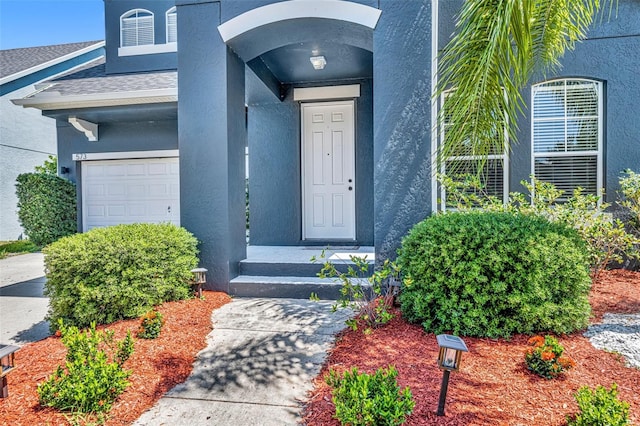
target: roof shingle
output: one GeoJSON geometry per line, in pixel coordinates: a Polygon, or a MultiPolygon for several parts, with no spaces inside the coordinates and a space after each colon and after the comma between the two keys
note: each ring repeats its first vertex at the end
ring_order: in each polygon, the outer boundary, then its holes
{"type": "Polygon", "coordinates": [[[28,69],[56,59],[101,42],[102,41],[88,41],[86,42],[72,43],[37,47],[10,49],[0,51],[0,79],[28,69]]]}

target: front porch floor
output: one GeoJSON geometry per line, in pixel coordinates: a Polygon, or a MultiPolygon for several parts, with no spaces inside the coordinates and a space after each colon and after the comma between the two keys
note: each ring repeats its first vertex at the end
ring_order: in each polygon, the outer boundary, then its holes
{"type": "Polygon", "coordinates": [[[284,263],[303,264],[310,263],[310,259],[314,256],[319,259],[323,249],[328,260],[337,261],[343,260],[350,261],[350,255],[356,255],[362,257],[366,256],[367,260],[371,261],[375,261],[375,251],[373,246],[331,246],[327,247],[319,246],[257,246],[247,245],[247,257],[246,261],[252,262],[273,263],[284,263]]]}

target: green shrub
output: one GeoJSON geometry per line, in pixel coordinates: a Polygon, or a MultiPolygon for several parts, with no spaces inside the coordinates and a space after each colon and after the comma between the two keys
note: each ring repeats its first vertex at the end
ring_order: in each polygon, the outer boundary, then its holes
{"type": "Polygon", "coordinates": [[[110,323],[121,319],[138,317],[164,301],[185,299],[191,296],[191,287],[189,281],[192,277],[190,270],[197,265],[197,240],[186,230],[170,224],[132,224],[94,229],[86,233],[66,237],[44,248],[47,276],[45,293],[50,299],[48,317],[54,325],[58,319],[64,319],[65,323],[86,328],[92,321],[99,324],[110,323]]]}
{"type": "Polygon", "coordinates": [[[541,331],[568,333],[587,326],[590,310],[588,296],[591,282],[588,272],[588,263],[585,245],[575,230],[537,216],[495,212],[491,213],[471,212],[435,215],[416,225],[403,240],[397,262],[404,275],[404,285],[400,296],[402,315],[412,322],[421,322],[427,331],[438,333],[450,333],[469,336],[506,337],[514,333],[533,333],[541,331]]]}
{"type": "Polygon", "coordinates": [[[164,319],[163,315],[159,312],[155,310],[151,310],[142,317],[140,325],[137,332],[137,337],[147,339],[154,339],[158,337],[160,333],[161,329],[164,324],[164,319]]]}
{"type": "MultiPolygon", "coordinates": [[[[399,275],[399,270],[396,264],[386,259],[377,270],[370,274],[370,264],[366,256],[350,255],[350,260],[353,265],[349,265],[346,272],[341,272],[332,261],[326,258],[324,249],[319,257],[312,256],[311,262],[323,261],[323,267],[317,274],[319,278],[332,278],[341,285],[339,298],[332,306],[332,311],[336,312],[340,308],[349,308],[357,313],[357,317],[348,319],[344,322],[355,332],[358,328],[358,322],[361,321],[365,326],[364,333],[370,333],[375,328],[387,323],[394,317],[390,311],[394,296],[389,286],[389,280],[399,275]]],[[[316,299],[313,294],[311,299],[316,299]]]]}
{"type": "Polygon", "coordinates": [[[530,347],[525,353],[525,362],[529,370],[538,375],[547,379],[552,379],[557,377],[565,371],[574,367],[575,363],[570,357],[563,356],[564,350],[563,346],[559,344],[556,338],[552,336],[535,336],[529,339],[528,343],[530,347]]]}
{"type": "Polygon", "coordinates": [[[0,259],[5,258],[8,254],[27,253],[31,253],[37,251],[38,247],[29,240],[19,240],[0,244],[0,259]]]}
{"type": "Polygon", "coordinates": [[[26,173],[18,176],[16,180],[16,193],[18,200],[18,219],[26,234],[33,243],[40,247],[55,241],[61,237],[73,234],[77,231],[76,206],[76,188],[74,183],[49,173],[26,173]]]}
{"type": "Polygon", "coordinates": [[[379,369],[372,375],[361,373],[355,367],[350,371],[346,371],[342,377],[332,369],[326,378],[326,382],[333,388],[333,402],[336,408],[335,416],[343,425],[360,426],[377,425],[381,426],[392,425],[400,425],[404,423],[406,417],[411,414],[415,405],[410,389],[406,386],[402,391],[396,381],[398,372],[392,365],[387,369],[379,369]]]}
{"type": "MultiPolygon", "coordinates": [[[[522,185],[527,188],[531,202],[522,193],[512,192],[509,197],[509,202],[505,205],[502,199],[487,194],[476,176],[467,176],[459,182],[446,176],[439,176],[440,182],[447,190],[448,207],[453,207],[460,211],[470,211],[476,209],[487,211],[504,211],[539,215],[553,222],[561,223],[576,229],[587,245],[592,273],[595,277],[610,264],[623,261],[625,256],[629,258],[640,258],[640,253],[637,249],[640,239],[627,231],[623,222],[602,213],[611,205],[603,202],[597,195],[585,194],[579,187],[571,194],[565,194],[550,183],[534,179],[532,183],[521,181],[522,185]]],[[[620,181],[624,198],[621,204],[632,214],[640,215],[640,177],[628,171],[627,178],[620,181]]]]}
{"type": "Polygon", "coordinates": [[[620,191],[622,196],[619,204],[625,208],[628,213],[629,217],[628,223],[634,230],[637,235],[640,235],[640,173],[636,173],[628,169],[623,172],[623,176],[620,179],[620,191]]]}
{"type": "Polygon", "coordinates": [[[53,374],[44,382],[38,385],[37,391],[41,405],[53,407],[61,410],[85,413],[109,411],[116,398],[125,390],[129,383],[127,379],[131,373],[122,368],[123,363],[129,358],[133,351],[134,343],[130,333],[121,341],[114,342],[113,332],[108,330],[96,331],[94,323],[86,332],[81,332],[75,327],[66,327],[61,320],[58,324],[62,337],[62,341],[67,348],[65,367],[59,366],[53,374]]]}
{"type": "Polygon", "coordinates": [[[597,386],[593,392],[589,387],[585,386],[579,389],[575,396],[577,402],[580,410],[575,418],[567,417],[568,426],[622,426],[630,424],[628,416],[629,408],[629,404],[618,399],[617,385],[614,382],[609,390],[601,386],[597,386]]]}

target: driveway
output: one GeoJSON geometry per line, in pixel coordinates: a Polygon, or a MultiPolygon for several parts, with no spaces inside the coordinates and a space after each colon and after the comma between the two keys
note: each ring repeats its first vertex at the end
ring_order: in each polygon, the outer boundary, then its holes
{"type": "Polygon", "coordinates": [[[44,257],[42,253],[32,253],[15,256],[4,259],[0,259],[0,344],[14,344],[20,346],[27,343],[43,339],[49,335],[49,323],[44,318],[48,309],[48,299],[43,294],[44,287],[46,280],[44,274],[44,257]]]}

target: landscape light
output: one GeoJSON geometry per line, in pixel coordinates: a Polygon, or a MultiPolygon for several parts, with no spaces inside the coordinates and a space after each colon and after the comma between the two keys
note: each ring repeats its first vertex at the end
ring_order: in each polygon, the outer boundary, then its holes
{"type": "Polygon", "coordinates": [[[468,348],[464,342],[460,337],[444,334],[436,336],[436,337],[439,348],[439,353],[437,362],[440,369],[444,370],[438,405],[437,416],[444,416],[444,409],[448,387],[449,377],[451,371],[457,371],[460,367],[462,352],[468,352],[468,348]]]}

